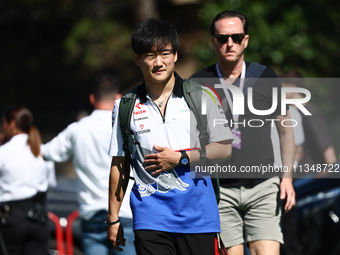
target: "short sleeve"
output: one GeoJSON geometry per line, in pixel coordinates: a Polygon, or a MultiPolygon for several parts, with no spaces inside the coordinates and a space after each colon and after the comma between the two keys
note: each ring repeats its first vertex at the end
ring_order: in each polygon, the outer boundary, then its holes
{"type": "Polygon", "coordinates": [[[305,139],[303,128],[302,118],[298,110],[296,109],[292,106],[289,107],[289,108],[291,119],[292,119],[297,122],[296,123],[292,123],[293,127],[295,144],[297,146],[301,145],[304,143],[305,139]],[[294,125],[295,124],[297,125],[294,125]]]}
{"type": "Polygon", "coordinates": [[[220,99],[218,95],[214,89],[210,87],[204,87],[203,92],[205,98],[207,103],[207,118],[208,128],[207,126],[209,137],[209,143],[214,142],[218,142],[228,140],[233,140],[233,136],[230,129],[224,113],[220,99]]]}
{"type": "Polygon", "coordinates": [[[119,99],[115,101],[114,107],[112,113],[112,130],[110,144],[108,154],[111,156],[125,156],[125,154],[123,150],[123,141],[121,133],[120,123],[119,116],[119,107],[120,99],[119,99]]]}

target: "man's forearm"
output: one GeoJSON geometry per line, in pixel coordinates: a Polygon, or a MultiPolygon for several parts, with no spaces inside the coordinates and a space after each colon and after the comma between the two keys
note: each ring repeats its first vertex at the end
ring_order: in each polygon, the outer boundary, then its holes
{"type": "Polygon", "coordinates": [[[118,220],[119,211],[127,186],[129,179],[129,173],[126,173],[124,169],[124,157],[113,157],[112,160],[109,181],[109,208],[107,217],[109,222],[118,220]]]}
{"type": "MultiPolygon", "coordinates": [[[[227,159],[230,158],[232,151],[231,140],[226,140],[228,141],[219,142],[215,142],[211,143],[206,146],[206,155],[212,163],[216,163],[227,159]]],[[[201,152],[198,150],[188,152],[191,164],[199,163],[200,162],[201,152]]]]}
{"type": "Polygon", "coordinates": [[[284,169],[283,173],[282,178],[292,178],[294,159],[295,161],[295,146],[294,135],[292,127],[290,127],[289,121],[285,121],[285,126],[281,125],[282,121],[285,120],[290,119],[290,115],[288,110],[287,112],[287,116],[278,116],[279,121],[277,124],[278,129],[280,138],[281,158],[282,158],[282,166],[284,169]],[[291,171],[289,171],[285,170],[287,169],[291,171]]]}
{"type": "Polygon", "coordinates": [[[282,174],[282,178],[292,178],[294,161],[295,149],[294,141],[290,142],[286,138],[282,138],[281,141],[281,152],[282,162],[282,166],[284,170],[282,174]]]}

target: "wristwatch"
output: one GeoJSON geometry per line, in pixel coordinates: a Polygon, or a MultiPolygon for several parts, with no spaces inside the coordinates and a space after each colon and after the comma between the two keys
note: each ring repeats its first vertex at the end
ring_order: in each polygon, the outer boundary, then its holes
{"type": "Polygon", "coordinates": [[[187,151],[182,150],[178,151],[181,153],[181,157],[179,163],[181,164],[179,165],[185,166],[189,165],[189,158],[186,152],[187,151]]]}

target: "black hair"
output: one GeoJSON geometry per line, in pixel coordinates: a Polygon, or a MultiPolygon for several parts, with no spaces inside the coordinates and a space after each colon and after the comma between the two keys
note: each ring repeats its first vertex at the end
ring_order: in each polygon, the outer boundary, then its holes
{"type": "Polygon", "coordinates": [[[99,101],[105,99],[110,99],[114,100],[116,95],[119,91],[118,81],[117,80],[114,76],[107,74],[103,74],[99,76],[98,76],[93,83],[93,86],[91,92],[94,96],[96,101],[99,101]]]}
{"type": "Polygon", "coordinates": [[[33,124],[33,116],[30,110],[24,106],[18,105],[8,107],[4,112],[3,117],[9,124],[12,120],[14,120],[18,129],[28,134],[29,136],[27,141],[30,147],[33,154],[37,157],[39,156],[40,152],[40,146],[42,142],[41,136],[39,131],[33,124]]]}
{"type": "Polygon", "coordinates": [[[233,11],[228,11],[226,10],[216,15],[214,19],[212,21],[210,28],[211,36],[214,36],[216,31],[215,23],[219,20],[225,18],[235,18],[235,17],[240,19],[242,23],[245,35],[246,34],[248,34],[248,30],[249,22],[248,18],[244,15],[240,13],[233,11]]]}
{"type": "Polygon", "coordinates": [[[8,123],[12,121],[10,120],[15,120],[17,128],[23,131],[24,132],[28,133],[29,129],[33,122],[33,118],[32,114],[25,106],[17,105],[13,105],[8,107],[4,110],[3,117],[8,123]]]}
{"type": "Polygon", "coordinates": [[[145,53],[153,51],[161,51],[169,42],[172,46],[172,52],[175,53],[178,51],[179,45],[179,41],[178,34],[176,30],[173,25],[165,21],[158,20],[154,19],[147,19],[137,25],[134,29],[132,33],[131,40],[131,44],[134,52],[139,56],[145,53]]]}

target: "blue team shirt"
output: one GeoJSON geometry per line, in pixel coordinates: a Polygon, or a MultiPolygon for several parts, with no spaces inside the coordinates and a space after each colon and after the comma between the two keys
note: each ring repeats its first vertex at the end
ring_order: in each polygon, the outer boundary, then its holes
{"type": "MultiPolygon", "coordinates": [[[[196,120],[192,112],[189,108],[181,92],[182,79],[177,74],[174,90],[167,103],[164,118],[161,114],[156,104],[150,99],[142,85],[139,89],[140,93],[136,100],[130,127],[140,144],[139,146],[130,145],[130,150],[132,157],[135,184],[131,192],[130,202],[134,221],[134,230],[144,229],[178,233],[201,233],[220,232],[219,212],[212,184],[209,173],[203,173],[193,172],[195,167],[179,166],[172,170],[164,172],[157,176],[153,176],[144,169],[143,161],[146,154],[155,153],[154,144],[164,147],[168,147],[174,151],[185,150],[191,150],[199,148],[198,131],[196,127],[196,120]]],[[[118,116],[120,99],[115,102],[113,113],[113,126],[109,154],[113,156],[125,156],[122,148],[123,144],[118,116]]],[[[218,97],[211,88],[206,88],[210,95],[207,101],[207,110],[208,122],[214,118],[225,119],[218,97]]],[[[225,124],[214,127],[208,125],[209,142],[215,142],[233,139],[230,129],[225,124]]]]}

